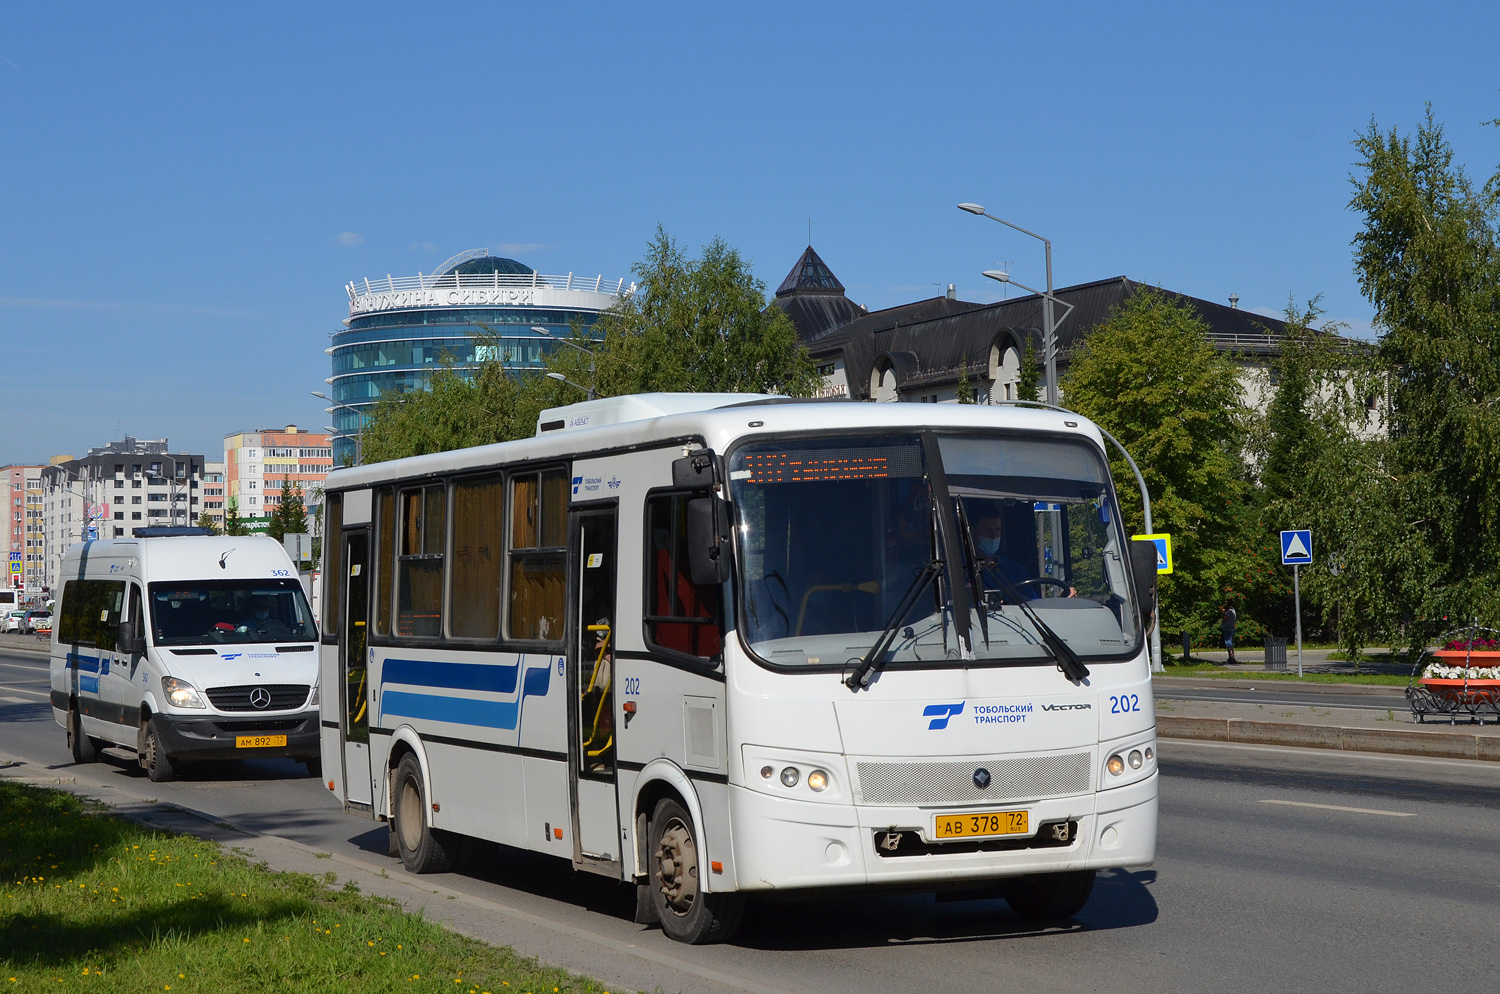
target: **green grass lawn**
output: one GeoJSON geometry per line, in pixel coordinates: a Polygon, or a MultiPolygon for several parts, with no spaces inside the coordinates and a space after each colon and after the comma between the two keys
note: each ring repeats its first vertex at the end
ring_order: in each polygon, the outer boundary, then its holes
{"type": "Polygon", "coordinates": [[[1186,665],[1164,661],[1164,676],[1199,676],[1211,678],[1264,681],[1287,681],[1304,683],[1380,685],[1385,686],[1408,686],[1409,674],[1377,674],[1305,673],[1300,679],[1295,672],[1295,662],[1288,664],[1293,668],[1291,672],[1231,670],[1222,665],[1209,662],[1196,662],[1186,665]]]}
{"type": "Polygon", "coordinates": [[[159,833],[117,818],[69,794],[0,779],[0,994],[16,991],[172,992],[214,994],[374,991],[530,994],[604,991],[597,983],[452,933],[416,914],[406,914],[393,901],[333,887],[334,873],[321,880],[304,874],[273,872],[201,839],[159,833]]]}

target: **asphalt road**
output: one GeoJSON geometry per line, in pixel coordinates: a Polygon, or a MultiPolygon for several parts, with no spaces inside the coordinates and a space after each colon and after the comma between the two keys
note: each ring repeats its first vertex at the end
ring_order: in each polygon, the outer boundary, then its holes
{"type": "MultiPolygon", "coordinates": [[[[424,877],[433,914],[468,930],[610,981],[669,991],[1099,991],[1394,991],[1456,985],[1462,989],[1500,990],[1500,851],[1500,765],[1169,740],[1162,743],[1160,853],[1154,867],[1103,874],[1087,907],[1071,925],[1038,929],[1022,923],[1000,902],[937,902],[926,896],[885,896],[755,904],[737,940],[725,946],[686,948],[630,923],[631,896],[611,884],[525,854],[503,853],[468,873],[424,877]]],[[[289,761],[247,761],[190,769],[180,782],[152,785],[122,753],[101,764],[73,767],[47,707],[44,657],[0,652],[0,756],[25,761],[27,774],[70,776],[123,804],[151,797],[251,831],[295,839],[338,858],[388,871],[393,885],[408,879],[396,862],[385,857],[385,831],[366,819],[342,816],[322,787],[289,761]]]]}

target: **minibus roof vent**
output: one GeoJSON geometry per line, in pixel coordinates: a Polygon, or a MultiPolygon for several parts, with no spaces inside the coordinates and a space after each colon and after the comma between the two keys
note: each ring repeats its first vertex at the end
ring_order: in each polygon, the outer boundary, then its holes
{"type": "Polygon", "coordinates": [[[742,393],[648,393],[605,398],[545,410],[539,415],[536,434],[541,436],[560,431],[574,431],[600,426],[651,419],[670,415],[690,413],[774,399],[775,395],[742,393]]]}

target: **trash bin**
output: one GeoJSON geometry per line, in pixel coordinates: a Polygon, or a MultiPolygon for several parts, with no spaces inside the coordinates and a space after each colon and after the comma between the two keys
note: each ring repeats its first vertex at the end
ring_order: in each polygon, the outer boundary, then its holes
{"type": "Polygon", "coordinates": [[[1287,667],[1287,639],[1267,636],[1265,640],[1264,661],[1264,669],[1268,671],[1285,671],[1287,667]]]}

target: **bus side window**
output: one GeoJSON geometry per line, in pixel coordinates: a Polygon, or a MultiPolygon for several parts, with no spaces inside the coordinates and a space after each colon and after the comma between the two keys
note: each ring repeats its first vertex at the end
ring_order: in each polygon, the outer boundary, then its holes
{"type": "Polygon", "coordinates": [[[324,503],[324,536],[321,549],[322,559],[322,607],[323,613],[322,630],[326,633],[338,632],[338,616],[343,579],[341,530],[342,526],[342,494],[328,494],[324,503]]]}
{"type": "Polygon", "coordinates": [[[717,659],[721,653],[722,638],[720,625],[721,595],[715,586],[692,584],[687,556],[686,529],[687,503],[691,494],[656,495],[648,499],[647,570],[646,641],[651,646],[705,659],[717,659]]]}

